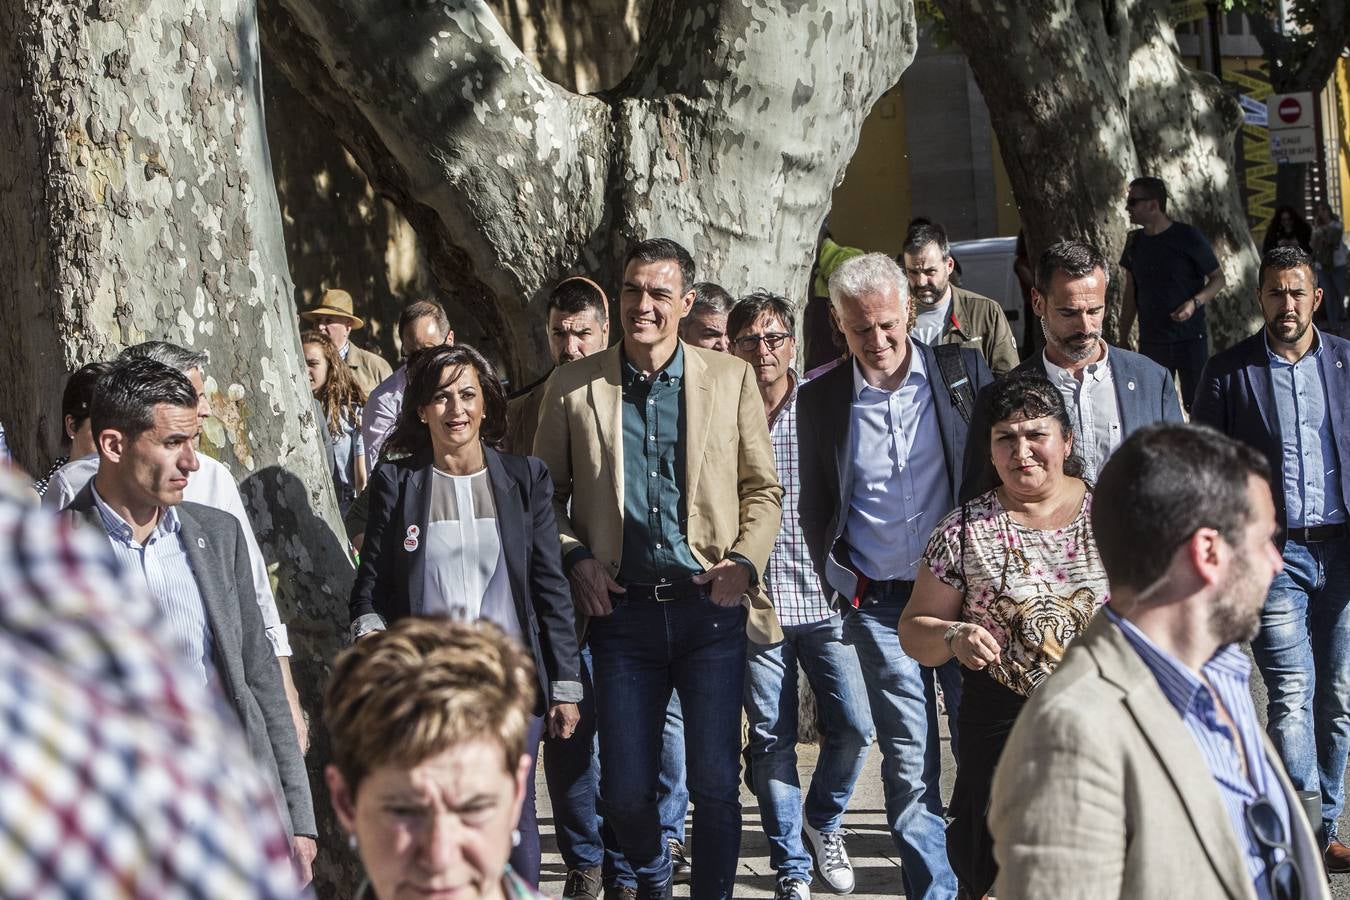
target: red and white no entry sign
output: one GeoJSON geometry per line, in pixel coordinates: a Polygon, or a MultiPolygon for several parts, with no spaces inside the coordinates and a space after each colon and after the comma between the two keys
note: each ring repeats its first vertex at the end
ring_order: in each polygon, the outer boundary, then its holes
{"type": "Polygon", "coordinates": [[[1298,121],[1303,113],[1302,105],[1297,98],[1291,96],[1287,96],[1279,102],[1277,113],[1280,119],[1286,123],[1292,124],[1298,121]]]}

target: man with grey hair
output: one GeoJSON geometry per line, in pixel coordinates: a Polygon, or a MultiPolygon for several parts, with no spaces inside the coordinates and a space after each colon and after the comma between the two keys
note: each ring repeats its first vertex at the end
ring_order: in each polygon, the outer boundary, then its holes
{"type": "Polygon", "coordinates": [[[907,335],[913,320],[905,274],[892,258],[874,252],[844,262],[828,280],[832,312],[847,343],[851,360],[799,388],[798,415],[814,427],[799,430],[800,522],[821,585],[844,613],[843,638],[857,649],[880,749],[888,824],[899,853],[906,896],[952,898],[957,884],[947,859],[941,806],[937,791],[936,720],[930,715],[920,666],[901,650],[896,627],[911,593],[926,540],[937,522],[955,506],[967,436],[963,380],[975,391],[993,379],[979,352],[961,347],[943,351],[956,357],[940,363],[937,351],[907,335]],[[951,380],[952,361],[960,364],[965,377],[951,380]]]}
{"type": "MultiPolygon", "coordinates": [[[[292,654],[286,627],[281,621],[271,587],[266,564],[233,476],[223,464],[205,454],[198,454],[199,468],[190,475],[183,495],[186,500],[228,513],[240,524],[248,553],[255,598],[261,613],[267,639],[277,658],[290,711],[302,750],[307,750],[309,742],[308,729],[291,673],[290,658],[292,654]]],[[[207,354],[162,341],[148,341],[125,349],[117,359],[146,358],[185,374],[196,393],[198,422],[203,425],[211,412],[204,379],[207,354]]],[[[42,501],[43,505],[56,510],[65,509],[99,471],[99,457],[96,453],[69,462],[53,475],[42,501]]]]}
{"type": "Polygon", "coordinates": [[[680,338],[686,342],[701,348],[723,352],[730,351],[730,342],[727,330],[727,318],[734,304],[734,300],[726,290],[719,285],[711,282],[698,282],[692,286],[695,298],[689,314],[682,321],[680,327],[680,338]]]}

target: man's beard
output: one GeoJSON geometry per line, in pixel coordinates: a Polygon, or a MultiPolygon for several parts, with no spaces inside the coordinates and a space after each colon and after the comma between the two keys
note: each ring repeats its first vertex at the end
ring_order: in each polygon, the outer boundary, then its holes
{"type": "Polygon", "coordinates": [[[1296,344],[1305,336],[1311,325],[1311,320],[1300,320],[1297,315],[1287,316],[1283,314],[1267,325],[1267,332],[1278,342],[1288,344],[1296,344]],[[1295,329],[1289,337],[1284,337],[1275,330],[1276,322],[1292,320],[1295,324],[1295,329]]]}
{"type": "Polygon", "coordinates": [[[1101,332],[1078,333],[1067,338],[1060,338],[1052,335],[1042,317],[1041,324],[1046,343],[1052,345],[1066,357],[1076,362],[1080,362],[1095,354],[1099,347],[1101,340],[1101,332]],[[1086,341],[1080,345],[1071,344],[1070,341],[1086,341]]]}
{"type": "Polygon", "coordinates": [[[932,309],[939,305],[942,298],[947,292],[949,285],[945,284],[940,288],[933,286],[913,289],[912,294],[914,300],[921,307],[925,309],[932,309]]]}
{"type": "Polygon", "coordinates": [[[1210,611],[1209,622],[1212,634],[1221,645],[1249,641],[1260,631],[1260,615],[1268,587],[1260,584],[1255,572],[1255,568],[1245,556],[1235,555],[1233,564],[1227,577],[1217,592],[1217,599],[1210,611]]]}

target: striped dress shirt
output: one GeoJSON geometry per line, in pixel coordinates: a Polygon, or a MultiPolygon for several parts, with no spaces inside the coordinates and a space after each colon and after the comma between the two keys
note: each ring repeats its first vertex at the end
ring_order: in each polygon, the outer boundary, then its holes
{"type": "Polygon", "coordinates": [[[162,507],[160,519],[144,544],[134,541],[132,527],[104,502],[95,486],[91,486],[97,511],[118,562],[131,577],[142,584],[160,608],[174,641],[175,648],[203,684],[214,679],[213,641],[203,599],[181,538],[181,523],[174,507],[162,507]]]}
{"type": "MultiPolygon", "coordinates": [[[[1259,797],[1267,797],[1282,821],[1287,841],[1292,833],[1289,806],[1270,759],[1265,752],[1254,707],[1248,687],[1251,663],[1234,643],[1223,647],[1202,667],[1203,680],[1156,645],[1132,623],[1114,613],[1108,605],[1103,608],[1152,673],[1170,704],[1175,708],[1194,739],[1217,786],[1248,867],[1258,898],[1270,900],[1264,876],[1267,864],[1246,823],[1245,808],[1259,797]],[[1214,697],[1215,692],[1239,732],[1241,747],[1235,745],[1230,729],[1218,719],[1214,697]]],[[[1276,849],[1273,861],[1278,864],[1285,856],[1284,851],[1276,849]]],[[[1319,873],[1299,873],[1304,877],[1322,877],[1319,873]]]]}

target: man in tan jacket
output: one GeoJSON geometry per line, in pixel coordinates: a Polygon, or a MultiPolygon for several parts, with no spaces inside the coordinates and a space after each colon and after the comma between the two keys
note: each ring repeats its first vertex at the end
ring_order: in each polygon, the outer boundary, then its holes
{"type": "Polygon", "coordinates": [[[655,239],[634,244],[626,256],[620,304],[622,344],[556,370],[543,400],[533,451],[551,470],[564,559],[578,611],[588,616],[599,724],[602,809],[638,879],[638,897],[669,897],[672,863],[661,834],[656,798],[664,714],[673,688],[685,711],[688,789],[695,801],[691,895],[709,900],[732,897],[742,829],[739,798],[740,708],[749,627],[759,633],[781,633],[758,584],[779,528],[781,493],[754,372],[741,359],[685,345],[678,337],[678,324],[693,305],[694,264],[687,251],[673,240],[655,239]]]}
{"type": "Polygon", "coordinates": [[[1000,870],[996,891],[1001,900],[1185,897],[1189,899],[1329,898],[1318,845],[1277,755],[1260,729],[1248,688],[1250,661],[1236,644],[1255,635],[1267,587],[1283,563],[1272,541],[1277,531],[1267,463],[1259,453],[1206,427],[1168,424],[1145,427],[1128,438],[1104,466],[1094,494],[1092,525],[1111,588],[1111,599],[1019,715],[996,772],[988,821],[1000,870]]]}
{"type": "Polygon", "coordinates": [[[955,267],[946,233],[942,226],[924,219],[913,222],[907,232],[900,262],[906,275],[918,315],[909,336],[930,345],[955,344],[980,351],[995,378],[1001,377],[1019,364],[1019,357],[1010,326],[1000,305],[992,299],[951,284],[951,277],[955,267]]]}

